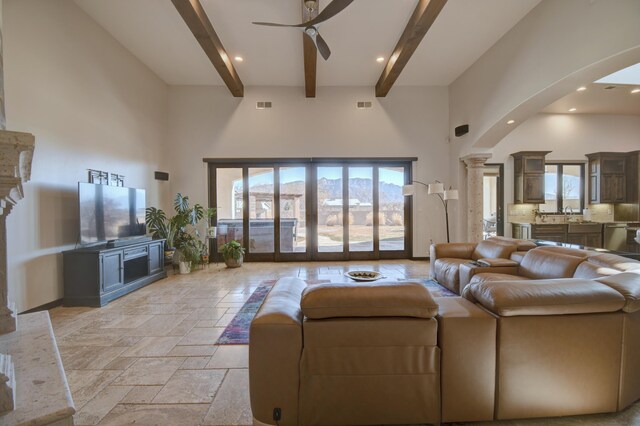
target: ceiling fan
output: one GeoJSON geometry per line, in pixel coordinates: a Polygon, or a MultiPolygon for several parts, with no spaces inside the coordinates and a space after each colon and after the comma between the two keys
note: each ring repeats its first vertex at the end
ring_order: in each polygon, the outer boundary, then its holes
{"type": "MultiPolygon", "coordinates": [[[[306,36],[313,41],[321,55],[326,60],[330,57],[331,51],[329,47],[318,31],[318,25],[336,15],[352,3],[354,0],[333,0],[314,18],[306,22],[298,24],[284,24],[264,22],[252,22],[256,25],[283,27],[290,27],[301,28],[306,36]]],[[[304,0],[305,7],[311,11],[317,9],[317,1],[311,0],[304,0]]]]}

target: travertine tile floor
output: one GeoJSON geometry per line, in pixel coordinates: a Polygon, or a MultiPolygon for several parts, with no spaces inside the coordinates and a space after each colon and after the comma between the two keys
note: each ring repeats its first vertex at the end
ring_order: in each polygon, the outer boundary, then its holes
{"type": "MultiPolygon", "coordinates": [[[[367,269],[380,271],[390,279],[428,277],[428,262],[400,261],[314,263],[247,263],[239,269],[227,269],[221,264],[198,270],[189,275],[173,275],[113,302],[103,308],[55,308],[50,311],[52,322],[77,412],[74,419],[76,425],[252,425],[248,388],[248,346],[214,346],[215,342],[230,320],[262,281],[288,276],[295,276],[305,279],[327,279],[334,282],[349,281],[342,274],[348,270],[367,269]]],[[[567,425],[582,424],[605,425],[640,425],[640,403],[623,412],[611,415],[585,416],[571,418],[491,423],[509,425],[567,425]]]]}

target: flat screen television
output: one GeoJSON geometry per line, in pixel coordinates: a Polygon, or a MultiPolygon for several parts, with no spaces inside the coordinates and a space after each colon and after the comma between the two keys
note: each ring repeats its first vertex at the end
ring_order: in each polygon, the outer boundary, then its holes
{"type": "Polygon", "coordinates": [[[145,216],[145,190],[141,189],[121,187],[87,183],[79,183],[78,192],[79,196],[80,240],[81,244],[90,244],[139,237],[146,235],[145,216]]]}

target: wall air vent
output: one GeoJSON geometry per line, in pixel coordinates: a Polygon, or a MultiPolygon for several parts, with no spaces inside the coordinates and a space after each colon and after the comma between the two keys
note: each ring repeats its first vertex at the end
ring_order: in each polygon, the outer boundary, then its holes
{"type": "Polygon", "coordinates": [[[272,108],[272,102],[268,101],[262,101],[256,103],[256,109],[263,109],[272,108]]]}
{"type": "Polygon", "coordinates": [[[358,101],[357,104],[357,109],[365,109],[372,108],[372,102],[370,101],[358,101]]]}

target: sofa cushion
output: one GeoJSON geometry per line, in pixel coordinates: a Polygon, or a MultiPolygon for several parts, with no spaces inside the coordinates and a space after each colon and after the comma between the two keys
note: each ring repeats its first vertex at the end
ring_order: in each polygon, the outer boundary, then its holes
{"type": "Polygon", "coordinates": [[[625,300],[621,294],[610,287],[596,281],[570,278],[566,279],[539,280],[533,281],[495,281],[472,284],[467,287],[475,300],[487,309],[500,316],[525,316],[579,314],[610,312],[614,312],[624,308],[625,300]]]}
{"type": "Polygon", "coordinates": [[[626,302],[623,310],[626,312],[635,312],[640,310],[640,271],[636,272],[625,272],[598,279],[596,280],[608,286],[617,291],[624,296],[626,302]]]}
{"type": "Polygon", "coordinates": [[[500,273],[482,272],[484,273],[475,274],[470,281],[470,284],[481,283],[479,282],[498,281],[527,281],[530,279],[522,276],[500,273]]]}
{"type": "Polygon", "coordinates": [[[619,271],[630,271],[640,269],[640,261],[635,260],[616,255],[609,253],[601,253],[596,255],[588,257],[587,261],[596,265],[603,267],[615,269],[619,271]]]}
{"type": "Polygon", "coordinates": [[[596,265],[596,264],[586,261],[582,261],[579,265],[573,275],[574,278],[578,278],[591,279],[608,276],[620,273],[620,271],[618,270],[596,265]]]}
{"type": "Polygon", "coordinates": [[[513,252],[510,256],[510,259],[515,261],[519,263],[521,263],[524,257],[527,253],[527,251],[515,251],[517,252],[513,252]]]}
{"type": "Polygon", "coordinates": [[[438,307],[430,293],[422,284],[415,282],[382,282],[380,283],[339,284],[324,284],[309,286],[302,292],[301,309],[306,318],[317,319],[348,317],[408,317],[431,318],[437,315],[438,307]]]}
{"type": "Polygon", "coordinates": [[[459,271],[460,265],[469,262],[471,259],[447,258],[438,258],[433,263],[434,277],[437,282],[450,289],[457,292],[459,288],[459,271]]]}
{"type": "Polygon", "coordinates": [[[597,254],[595,251],[578,249],[559,246],[540,246],[535,250],[541,251],[545,251],[549,252],[553,254],[560,254],[572,256],[577,257],[584,259],[597,254]]]}
{"type": "Polygon", "coordinates": [[[527,240],[517,239],[501,236],[489,237],[488,240],[509,244],[516,244],[516,250],[525,252],[538,246],[534,242],[527,240]]]}
{"type": "Polygon", "coordinates": [[[520,275],[532,279],[572,278],[578,266],[584,259],[584,257],[573,256],[554,251],[550,251],[544,248],[538,248],[528,251],[520,265],[520,275]]]}
{"type": "Polygon", "coordinates": [[[472,259],[476,260],[484,258],[504,258],[508,259],[513,252],[516,251],[517,246],[514,244],[505,243],[488,240],[484,240],[478,243],[472,255],[472,259]]]}

